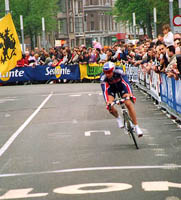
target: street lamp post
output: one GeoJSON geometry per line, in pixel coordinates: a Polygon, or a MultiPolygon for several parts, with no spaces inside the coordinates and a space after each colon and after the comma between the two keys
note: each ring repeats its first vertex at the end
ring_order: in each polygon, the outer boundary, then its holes
{"type": "Polygon", "coordinates": [[[5,0],[5,13],[8,14],[10,12],[9,7],[9,0],[5,0]]]}
{"type": "Polygon", "coordinates": [[[157,17],[156,8],[154,8],[154,26],[155,38],[157,37],[157,23],[156,25],[157,21],[157,17]]]}
{"type": "Polygon", "coordinates": [[[179,15],[181,15],[181,0],[178,0],[179,6],[179,15]]]}
{"type": "Polygon", "coordinates": [[[136,20],[135,13],[133,13],[133,21],[134,35],[134,39],[136,39],[136,20]]]}
{"type": "Polygon", "coordinates": [[[43,48],[47,47],[46,46],[45,41],[45,20],[43,16],[42,19],[42,34],[43,44],[43,48]]]}
{"type": "Polygon", "coordinates": [[[170,22],[170,26],[173,33],[174,33],[173,19],[173,0],[169,0],[169,12],[170,22]]]}
{"type": "Polygon", "coordinates": [[[24,44],[24,34],[23,21],[23,17],[24,16],[20,15],[20,26],[21,30],[22,42],[22,49],[23,55],[25,53],[24,44]]]}

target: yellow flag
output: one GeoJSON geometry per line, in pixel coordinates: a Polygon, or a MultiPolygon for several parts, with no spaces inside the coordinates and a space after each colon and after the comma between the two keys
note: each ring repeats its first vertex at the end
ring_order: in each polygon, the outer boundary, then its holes
{"type": "Polygon", "coordinates": [[[0,76],[3,75],[4,75],[9,71],[15,67],[16,67],[17,61],[21,59],[22,57],[22,53],[20,44],[16,30],[10,13],[1,19],[0,20],[0,76]]]}

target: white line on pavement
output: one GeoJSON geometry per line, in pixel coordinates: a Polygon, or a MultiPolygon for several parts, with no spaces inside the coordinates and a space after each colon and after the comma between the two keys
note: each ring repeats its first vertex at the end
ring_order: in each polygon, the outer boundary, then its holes
{"type": "Polygon", "coordinates": [[[41,109],[51,97],[54,94],[52,93],[48,95],[48,96],[35,111],[31,115],[18,129],[8,140],[2,147],[1,149],[0,147],[0,157],[2,156],[9,147],[14,141],[16,138],[25,128],[38,113],[41,109]]]}
{"type": "Polygon", "coordinates": [[[63,173],[79,172],[88,171],[95,171],[112,170],[133,170],[138,169],[136,170],[143,169],[159,169],[172,170],[176,170],[181,169],[181,165],[172,164],[168,165],[170,164],[166,165],[148,166],[119,166],[101,167],[96,167],[84,168],[66,169],[62,170],[46,171],[39,172],[21,173],[4,174],[0,174],[0,178],[7,177],[23,176],[34,175],[50,174],[63,173]]]}

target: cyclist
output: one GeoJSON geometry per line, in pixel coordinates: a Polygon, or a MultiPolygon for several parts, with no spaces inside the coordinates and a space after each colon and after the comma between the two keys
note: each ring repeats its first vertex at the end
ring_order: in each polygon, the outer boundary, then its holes
{"type": "MultiPolygon", "coordinates": [[[[131,87],[127,77],[120,67],[115,67],[114,63],[109,61],[104,64],[103,68],[103,72],[101,75],[100,80],[104,98],[106,102],[106,106],[109,111],[117,120],[118,125],[119,129],[124,127],[123,119],[119,116],[118,112],[114,106],[110,106],[112,107],[110,109],[109,106],[114,100],[116,95],[116,93],[120,93],[121,97],[125,98],[126,97],[132,97],[132,98],[135,103],[136,99],[133,95],[131,87]]],[[[135,132],[137,133],[138,137],[142,137],[143,136],[143,132],[142,131],[138,125],[136,117],[136,113],[134,107],[134,106],[130,99],[126,99],[128,100],[125,100],[125,104],[128,110],[130,116],[135,126],[135,132]]]]}

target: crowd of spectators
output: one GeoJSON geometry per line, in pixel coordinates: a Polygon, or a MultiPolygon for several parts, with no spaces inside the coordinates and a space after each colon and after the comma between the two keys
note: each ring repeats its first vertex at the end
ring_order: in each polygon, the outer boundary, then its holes
{"type": "Polygon", "coordinates": [[[125,63],[129,63],[135,66],[139,66],[148,73],[152,70],[158,73],[162,72],[167,74],[168,77],[174,77],[177,81],[181,76],[181,34],[173,34],[170,29],[169,25],[163,25],[163,34],[159,34],[157,39],[152,40],[148,39],[137,41],[135,44],[131,43],[126,43],[122,41],[116,42],[113,46],[100,48],[92,48],[94,47],[87,48],[83,45],[79,47],[71,48],[67,46],[66,47],[50,48],[48,52],[44,49],[40,49],[36,48],[32,51],[26,50],[22,58],[17,64],[18,67],[24,67],[28,66],[35,67],[38,65],[44,65],[57,66],[63,64],[79,64],[100,63],[104,63],[108,61],[116,62],[119,61],[125,63]]]}

